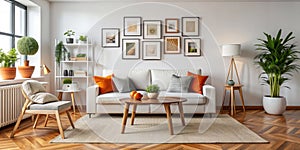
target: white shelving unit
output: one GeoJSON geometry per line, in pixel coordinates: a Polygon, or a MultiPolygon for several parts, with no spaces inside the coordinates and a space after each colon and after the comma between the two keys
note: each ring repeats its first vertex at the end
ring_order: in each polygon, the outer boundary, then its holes
{"type": "MultiPolygon", "coordinates": [[[[64,43],[65,48],[66,48],[69,53],[70,58],[66,57],[63,61],[63,57],[59,64],[55,61],[55,86],[56,92],[60,92],[64,90],[62,89],[63,85],[63,80],[66,78],[71,78],[73,82],[79,83],[78,84],[79,89],[80,87],[80,99],[85,98],[86,94],[86,89],[87,87],[92,85],[93,83],[93,79],[92,79],[94,72],[94,59],[93,61],[94,51],[92,43],[91,45],[92,42],[88,39],[86,43],[78,43],[70,44],[64,43]],[[85,54],[86,60],[76,60],[76,56],[79,54],[85,54]],[[76,76],[76,72],[79,72],[77,71],[84,72],[84,74],[79,76],[76,76]],[[64,76],[64,70],[67,70],[68,76],[64,76]],[[70,70],[74,71],[73,72],[73,76],[69,75],[70,70]]],[[[61,41],[55,40],[55,41],[55,47],[56,49],[56,45],[61,41]]]]}

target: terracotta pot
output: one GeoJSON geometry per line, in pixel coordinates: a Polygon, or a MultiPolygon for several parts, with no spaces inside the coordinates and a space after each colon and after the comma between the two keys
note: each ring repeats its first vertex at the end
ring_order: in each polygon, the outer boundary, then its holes
{"type": "Polygon", "coordinates": [[[35,67],[36,66],[18,66],[19,73],[20,73],[23,78],[31,78],[32,75],[34,71],[35,67]]]}
{"type": "Polygon", "coordinates": [[[0,68],[0,75],[3,80],[13,80],[16,76],[16,68],[14,67],[11,67],[7,68],[0,68]]]}

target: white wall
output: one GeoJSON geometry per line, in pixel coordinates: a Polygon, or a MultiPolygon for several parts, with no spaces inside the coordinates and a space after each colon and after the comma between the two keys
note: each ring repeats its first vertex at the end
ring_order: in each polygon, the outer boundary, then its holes
{"type": "MultiPolygon", "coordinates": [[[[64,40],[63,33],[68,29],[74,29],[76,33],[89,35],[93,39],[96,46],[96,59],[100,58],[99,63],[96,68],[113,69],[115,64],[126,63],[133,65],[139,61],[122,61],[120,57],[121,55],[121,48],[115,49],[103,49],[100,45],[100,33],[102,27],[113,27],[122,28],[123,16],[140,16],[144,19],[151,20],[163,20],[166,18],[179,18],[183,16],[197,16],[201,17],[200,35],[202,47],[203,56],[195,58],[187,58],[182,55],[163,55],[163,60],[174,64],[182,62],[187,62],[193,66],[199,66],[203,69],[205,74],[209,74],[211,78],[211,83],[217,88],[219,105],[222,98],[223,86],[229,62],[229,58],[222,58],[221,53],[220,45],[231,43],[242,43],[242,56],[236,59],[241,80],[244,85],[243,89],[245,102],[247,106],[254,106],[261,105],[261,99],[263,95],[268,93],[267,89],[260,85],[258,81],[258,75],[260,72],[253,63],[253,58],[255,55],[254,44],[258,42],[256,38],[263,38],[263,31],[274,35],[282,27],[284,34],[293,31],[298,43],[300,38],[300,22],[296,15],[300,13],[300,2],[178,2],[156,3],[138,3],[127,1],[125,2],[50,2],[51,32],[51,44],[56,39],[64,40]],[[104,53],[103,57],[98,56],[104,53]]],[[[300,106],[300,102],[298,100],[300,88],[300,74],[295,74],[293,79],[287,84],[292,90],[283,89],[281,94],[287,97],[289,106],[300,106]]],[[[52,60],[55,60],[54,55],[54,43],[51,46],[52,60]]],[[[100,75],[100,71],[95,73],[100,75]]]]}

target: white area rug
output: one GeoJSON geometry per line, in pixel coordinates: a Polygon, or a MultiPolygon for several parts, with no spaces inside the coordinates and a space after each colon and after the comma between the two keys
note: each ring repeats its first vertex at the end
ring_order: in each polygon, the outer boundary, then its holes
{"type": "Polygon", "coordinates": [[[58,136],[49,142],[54,143],[268,143],[268,142],[252,131],[228,115],[220,115],[216,118],[198,117],[190,118],[186,117],[185,120],[187,125],[182,127],[180,118],[176,116],[173,116],[174,135],[170,135],[166,118],[163,116],[136,116],[135,121],[135,125],[130,125],[130,118],[128,118],[125,133],[121,135],[121,128],[122,116],[95,115],[90,118],[87,115],[76,121],[75,125],[76,129],[68,128],[65,132],[66,139],[62,139],[58,136]],[[209,125],[213,118],[215,119],[213,124],[205,131],[201,131],[202,127],[209,125]]]}

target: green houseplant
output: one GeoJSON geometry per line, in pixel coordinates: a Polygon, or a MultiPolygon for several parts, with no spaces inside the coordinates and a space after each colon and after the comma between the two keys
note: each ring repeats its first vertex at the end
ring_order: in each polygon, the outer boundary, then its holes
{"type": "Polygon", "coordinates": [[[19,41],[18,39],[17,46],[17,50],[18,50],[20,54],[24,55],[24,66],[19,66],[18,69],[20,73],[23,78],[31,78],[31,76],[34,70],[35,66],[29,66],[29,60],[27,58],[28,55],[35,55],[37,52],[39,48],[39,44],[38,43],[34,38],[30,37],[23,36],[19,41]]]}
{"type": "Polygon", "coordinates": [[[72,30],[71,29],[67,30],[64,34],[66,37],[67,35],[66,42],[66,43],[70,44],[74,43],[74,39],[75,38],[71,37],[75,35],[75,32],[72,30]]]}
{"type": "Polygon", "coordinates": [[[296,62],[299,58],[298,56],[299,52],[295,49],[297,45],[288,43],[295,38],[291,32],[284,38],[281,37],[282,30],[280,29],[275,37],[266,33],[264,33],[267,39],[258,39],[261,43],[254,45],[257,47],[255,51],[261,52],[255,56],[255,62],[258,66],[262,68],[263,70],[259,77],[262,79],[263,83],[269,85],[270,89],[270,95],[264,96],[263,101],[263,106],[266,112],[270,114],[281,114],[285,111],[286,105],[286,100],[284,96],[280,96],[280,87],[288,80],[290,80],[294,71],[298,71],[300,68],[296,62]]]}
{"type": "Polygon", "coordinates": [[[159,89],[160,89],[158,85],[154,84],[152,85],[150,85],[146,87],[146,90],[148,98],[152,99],[156,99],[158,97],[159,93],[159,89]]]}
{"type": "Polygon", "coordinates": [[[82,43],[86,43],[87,41],[87,36],[83,35],[80,35],[79,37],[79,41],[82,43]]]}
{"type": "Polygon", "coordinates": [[[65,57],[65,54],[68,53],[68,52],[64,45],[62,41],[60,41],[56,46],[55,51],[55,55],[57,64],[60,64],[60,62],[63,58],[64,61],[65,57]]]}
{"type": "Polygon", "coordinates": [[[2,79],[7,80],[11,80],[15,78],[16,76],[16,72],[15,63],[18,59],[17,57],[18,53],[17,53],[15,48],[12,48],[11,50],[6,53],[1,50],[3,49],[0,49],[0,65],[1,63],[0,70],[0,75],[2,79]]]}

